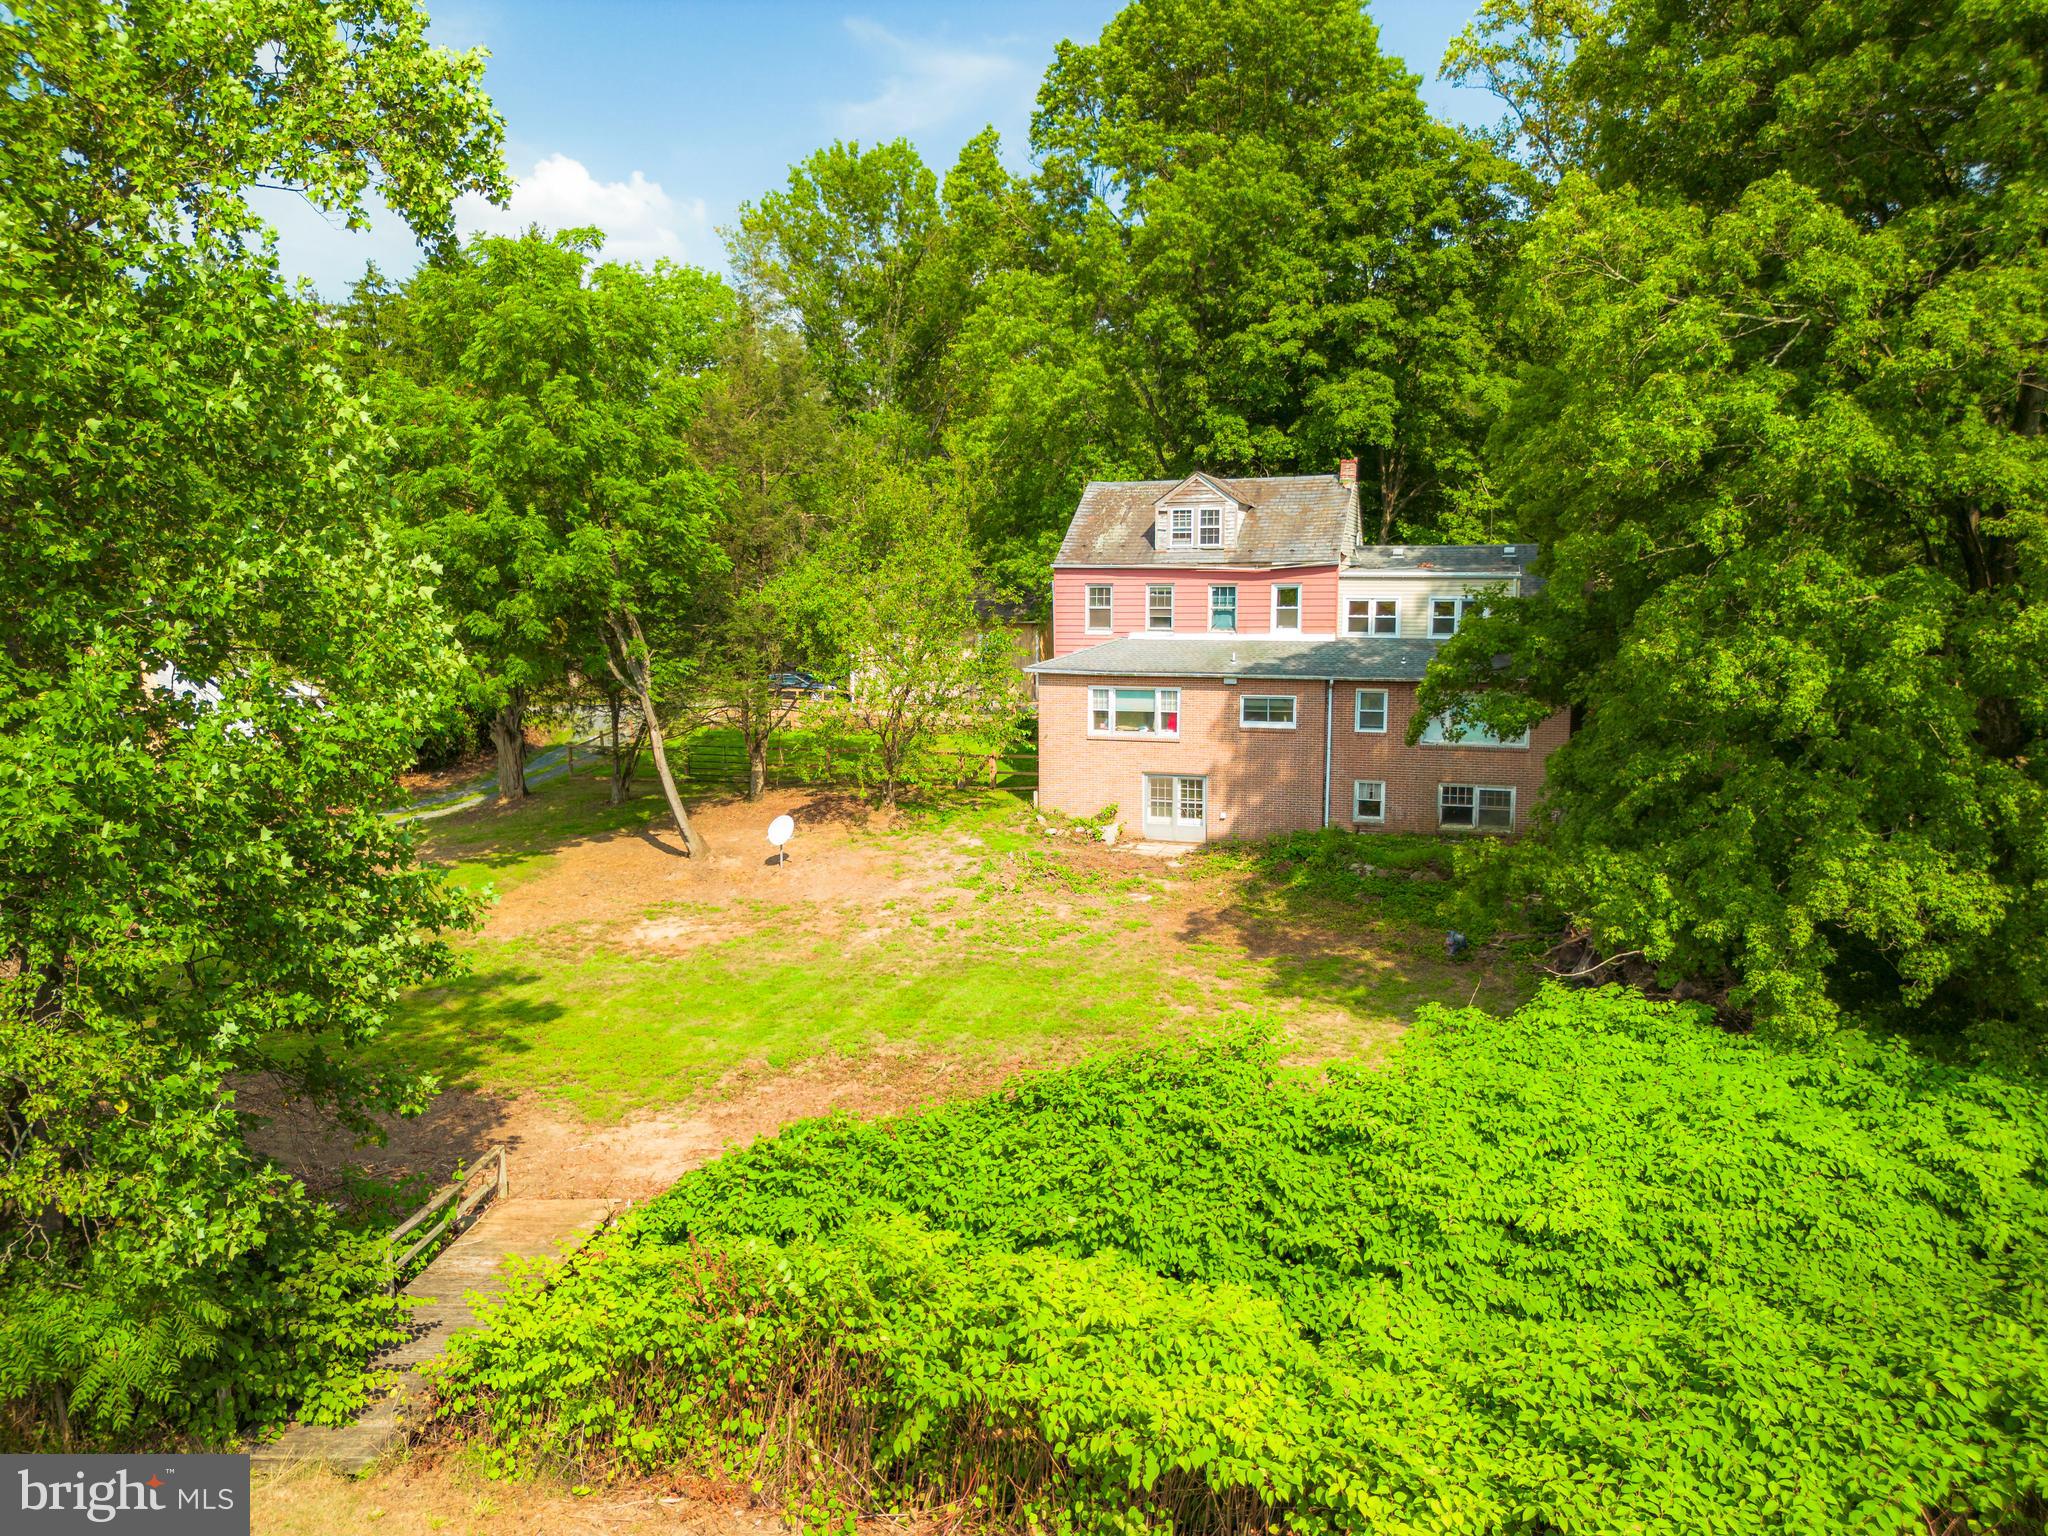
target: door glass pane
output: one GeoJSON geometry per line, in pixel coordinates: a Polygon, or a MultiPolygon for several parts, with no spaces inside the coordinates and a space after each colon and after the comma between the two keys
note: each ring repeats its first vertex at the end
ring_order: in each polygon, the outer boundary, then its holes
{"type": "Polygon", "coordinates": [[[1155,821],[1170,821],[1174,813],[1174,784],[1170,777],[1150,777],[1146,780],[1147,790],[1147,819],[1155,821]]]}
{"type": "Polygon", "coordinates": [[[1182,822],[1198,824],[1204,820],[1205,786],[1202,778],[1179,778],[1179,818],[1182,822]]]}

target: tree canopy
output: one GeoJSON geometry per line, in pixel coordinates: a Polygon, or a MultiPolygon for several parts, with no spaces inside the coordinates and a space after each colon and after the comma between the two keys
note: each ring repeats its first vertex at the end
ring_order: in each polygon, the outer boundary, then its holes
{"type": "Polygon", "coordinates": [[[1580,48],[1569,72],[1586,125],[1586,158],[1535,225],[1518,286],[1535,356],[1495,434],[1493,458],[1524,535],[1545,544],[1548,587],[1450,644],[1426,702],[1486,699],[1477,712],[1502,721],[1567,706],[1582,728],[1552,762],[1551,816],[1514,858],[1522,882],[1545,893],[1612,952],[1638,950],[1676,974],[1727,978],[1737,1004],[1798,1033],[1830,1028],[1844,1008],[1907,1010],[1921,1021],[2038,1028],[2048,1006],[2048,609],[2048,444],[2041,435],[2048,306],[2043,228],[2042,20],[2018,8],[1734,5],[1705,16],[1677,3],[1618,3],[1580,48]],[[1513,657],[1509,691],[1493,668],[1499,654],[1513,657]]]}
{"type": "Polygon", "coordinates": [[[412,7],[357,0],[316,8],[254,0],[78,5],[27,0],[0,18],[0,440],[0,953],[0,1388],[10,1436],[130,1437],[276,1417],[342,1356],[360,1360],[364,1274],[296,1184],[251,1159],[236,1128],[229,1074],[265,1073],[352,1118],[417,1101],[427,1085],[403,1070],[367,1072],[354,1049],[378,1035],[401,989],[447,972],[446,932],[470,906],[415,861],[408,833],[376,813],[457,664],[426,570],[388,539],[362,453],[375,429],[333,368],[311,311],[288,295],[243,193],[255,178],[296,185],[317,204],[360,218],[373,189],[429,240],[445,237],[458,193],[502,194],[498,122],[478,87],[481,59],[432,47],[412,7]]]}

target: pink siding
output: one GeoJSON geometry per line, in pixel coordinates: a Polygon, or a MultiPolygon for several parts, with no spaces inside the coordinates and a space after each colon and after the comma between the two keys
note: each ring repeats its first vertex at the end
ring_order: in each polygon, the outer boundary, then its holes
{"type": "Polygon", "coordinates": [[[1302,636],[1331,635],[1338,629],[1338,568],[1333,565],[1290,569],[1167,568],[1096,570],[1063,567],[1053,574],[1053,653],[1056,657],[1113,638],[1146,631],[1148,586],[1171,584],[1175,589],[1174,632],[1208,633],[1210,586],[1233,585],[1238,589],[1238,634],[1271,635],[1273,588],[1278,585],[1299,585],[1302,589],[1302,636]],[[1101,584],[1113,586],[1113,627],[1109,634],[1086,631],[1086,587],[1101,584]]]}

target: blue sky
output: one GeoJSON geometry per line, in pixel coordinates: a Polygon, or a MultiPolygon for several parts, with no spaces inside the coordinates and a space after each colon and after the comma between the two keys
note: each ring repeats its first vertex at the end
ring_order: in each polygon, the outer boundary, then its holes
{"type": "MultiPolygon", "coordinates": [[[[463,208],[464,230],[597,224],[608,232],[607,254],[640,261],[663,256],[721,269],[719,229],[731,223],[740,205],[783,183],[789,164],[836,137],[872,141],[907,136],[940,174],[970,136],[992,122],[1015,168],[1026,166],[1028,118],[1038,81],[1059,39],[1093,40],[1119,7],[1116,0],[987,0],[974,4],[792,0],[429,0],[435,41],[451,46],[484,45],[492,54],[485,82],[507,122],[507,162],[520,184],[508,211],[479,204],[463,208]]],[[[267,193],[258,206],[277,229],[284,268],[338,298],[371,258],[394,277],[412,270],[418,253],[402,224],[387,216],[369,233],[349,233],[289,193],[267,193]]],[[[1491,98],[1437,81],[1435,63],[1477,4],[1384,0],[1372,7],[1386,49],[1423,77],[1423,96],[1442,115],[1479,124],[1498,116],[1491,98]]]]}

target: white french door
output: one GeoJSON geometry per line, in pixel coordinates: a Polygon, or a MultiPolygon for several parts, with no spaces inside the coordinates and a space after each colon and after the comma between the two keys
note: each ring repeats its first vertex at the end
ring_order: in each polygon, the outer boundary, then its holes
{"type": "Polygon", "coordinates": [[[1149,839],[1180,841],[1202,841],[1206,832],[1206,778],[1199,776],[1175,775],[1145,775],[1143,833],[1149,839]]]}

